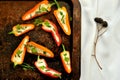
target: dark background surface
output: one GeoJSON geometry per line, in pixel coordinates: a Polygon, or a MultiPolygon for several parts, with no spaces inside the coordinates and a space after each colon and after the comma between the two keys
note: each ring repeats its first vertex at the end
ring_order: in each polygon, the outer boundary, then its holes
{"type": "MultiPolygon", "coordinates": [[[[69,15],[69,17],[72,17],[72,21],[70,21],[71,28],[72,32],[72,35],[70,36],[65,35],[61,28],[57,22],[53,14],[53,11],[58,8],[55,6],[52,7],[52,11],[49,13],[42,16],[36,18],[44,19],[46,18],[52,21],[56,24],[60,34],[62,38],[62,43],[65,45],[66,49],[66,50],[70,51],[71,56],[72,68],[72,72],[71,74],[67,74],[64,70],[59,55],[62,50],[62,46],[58,47],[57,46],[54,41],[51,34],[46,32],[42,30],[40,26],[35,28],[35,29],[19,37],[15,37],[14,35],[8,35],[8,31],[9,33],[11,31],[13,26],[17,24],[26,23],[33,23],[35,18],[31,20],[27,21],[23,21],[21,20],[21,16],[27,11],[36,5],[36,4],[41,1],[0,1],[0,80],[7,80],[5,79],[12,80],[59,80],[61,79],[53,79],[46,76],[42,74],[36,69],[34,71],[30,70],[24,71],[21,66],[17,66],[16,68],[13,68],[13,64],[10,60],[13,52],[19,44],[23,38],[27,35],[31,36],[30,37],[30,41],[33,41],[46,47],[53,51],[55,58],[51,59],[43,57],[40,58],[45,58],[48,64],[48,66],[52,68],[61,72],[62,72],[62,78],[61,80],[79,80],[80,74],[80,39],[80,30],[81,32],[80,25],[80,5],[77,0],[68,1],[64,1],[60,0],[59,2],[61,6],[65,6],[67,8],[69,15]]],[[[37,60],[37,56],[35,55],[30,54],[26,52],[24,62],[34,66],[34,62],[37,60]]]]}

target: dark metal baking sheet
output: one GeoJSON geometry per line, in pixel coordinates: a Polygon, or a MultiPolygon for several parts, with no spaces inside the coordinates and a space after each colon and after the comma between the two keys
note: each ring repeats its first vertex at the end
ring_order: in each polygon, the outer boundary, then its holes
{"type": "MultiPolygon", "coordinates": [[[[54,22],[57,26],[60,34],[62,38],[62,42],[65,46],[67,48],[65,49],[70,51],[72,64],[72,72],[71,74],[67,74],[64,70],[59,55],[62,50],[62,47],[57,47],[51,35],[51,34],[48,33],[44,31],[39,27],[36,27],[34,30],[27,33],[19,37],[15,37],[14,35],[8,35],[8,32],[11,31],[13,26],[17,24],[26,23],[33,23],[34,21],[35,20],[23,21],[21,20],[21,16],[28,10],[41,1],[42,0],[38,1],[0,1],[0,79],[3,80],[7,80],[5,79],[12,80],[59,80],[61,79],[53,79],[41,74],[36,68],[35,71],[29,70],[25,71],[19,66],[18,66],[15,68],[13,68],[13,64],[10,60],[11,56],[13,52],[25,35],[29,35],[30,37],[30,41],[34,41],[37,43],[47,47],[54,52],[55,56],[55,58],[54,59],[50,59],[43,57],[41,58],[45,58],[49,66],[50,67],[62,72],[62,78],[61,80],[79,80],[80,76],[80,30],[81,32],[80,25],[80,5],[78,1],[79,0],[61,0],[57,2],[59,2],[61,6],[65,6],[67,9],[70,17],[72,17],[72,21],[70,21],[71,28],[72,32],[71,36],[68,36],[64,34],[64,33],[57,22],[53,14],[53,12],[56,8],[57,10],[56,6],[53,6],[51,12],[45,15],[36,18],[44,19],[46,18],[54,22]]],[[[37,57],[37,56],[26,53],[24,62],[34,66],[34,62],[36,61],[37,57]]]]}

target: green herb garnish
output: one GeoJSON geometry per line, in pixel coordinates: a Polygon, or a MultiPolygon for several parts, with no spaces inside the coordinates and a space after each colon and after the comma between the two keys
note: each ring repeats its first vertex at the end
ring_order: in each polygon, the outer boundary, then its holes
{"type": "Polygon", "coordinates": [[[32,70],[36,70],[34,69],[36,68],[26,63],[24,63],[20,66],[24,69],[22,70],[28,70],[28,69],[32,70]]]}
{"type": "Polygon", "coordinates": [[[35,12],[37,13],[35,14],[39,14],[43,12],[48,12],[47,8],[40,6],[39,5],[39,10],[35,12]]]}
{"type": "Polygon", "coordinates": [[[60,11],[60,15],[63,17],[61,19],[62,23],[66,24],[65,23],[64,17],[65,17],[63,13],[63,12],[60,11]]]}
{"type": "MultiPolygon", "coordinates": [[[[18,50],[16,54],[19,58],[21,56],[19,55],[23,52],[20,50],[18,50]]],[[[15,55],[15,57],[16,57],[16,56],[15,55]]]]}
{"type": "Polygon", "coordinates": [[[67,56],[67,53],[65,53],[64,56],[67,56]]]}
{"type": "Polygon", "coordinates": [[[37,53],[37,49],[33,46],[31,45],[29,46],[31,51],[33,52],[31,53],[37,53]]]}
{"type": "Polygon", "coordinates": [[[41,25],[43,22],[43,21],[39,19],[35,19],[34,24],[37,26],[41,25]]]}
{"type": "Polygon", "coordinates": [[[46,67],[44,66],[40,66],[40,67],[43,71],[46,67]]]}
{"type": "Polygon", "coordinates": [[[43,50],[43,54],[46,54],[45,50],[44,52],[43,50]]]}
{"type": "Polygon", "coordinates": [[[44,22],[44,23],[47,27],[51,27],[49,22],[47,21],[44,22]]]}
{"type": "Polygon", "coordinates": [[[68,65],[68,61],[69,63],[70,58],[66,57],[64,59],[67,63],[68,65]]]}
{"type": "Polygon", "coordinates": [[[21,30],[25,30],[27,27],[28,26],[23,27],[19,24],[17,24],[16,27],[18,33],[22,32],[21,31],[21,30]]]}

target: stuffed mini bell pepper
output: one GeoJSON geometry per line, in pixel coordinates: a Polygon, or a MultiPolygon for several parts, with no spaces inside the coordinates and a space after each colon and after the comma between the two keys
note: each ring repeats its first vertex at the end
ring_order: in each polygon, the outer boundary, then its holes
{"type": "Polygon", "coordinates": [[[27,43],[29,40],[29,36],[25,36],[25,37],[18,46],[15,50],[12,55],[11,60],[14,64],[14,66],[19,65],[23,63],[26,51],[26,47],[27,43]]]}
{"type": "Polygon", "coordinates": [[[61,60],[64,68],[67,73],[71,73],[71,69],[72,71],[71,67],[70,54],[70,52],[65,50],[65,48],[63,44],[62,43],[63,50],[64,51],[60,53],[61,60]]]}
{"type": "Polygon", "coordinates": [[[50,3],[46,0],[44,0],[40,2],[31,9],[25,13],[22,17],[22,20],[26,21],[24,20],[29,20],[34,18],[38,16],[40,16],[47,13],[51,11],[51,7],[56,3],[50,3]]]}
{"type": "Polygon", "coordinates": [[[30,31],[31,30],[32,30],[36,27],[32,24],[18,24],[14,26],[12,31],[7,34],[14,34],[15,36],[19,36],[30,31]]]}
{"type": "Polygon", "coordinates": [[[37,26],[41,24],[42,24],[42,29],[47,32],[50,32],[52,35],[58,47],[59,46],[60,46],[62,41],[61,38],[60,34],[59,33],[56,25],[51,21],[47,19],[44,20],[44,22],[39,19],[37,19],[36,18],[35,23],[37,26]]]}
{"type": "Polygon", "coordinates": [[[32,41],[30,41],[29,43],[28,41],[27,48],[27,52],[31,53],[32,54],[39,55],[51,58],[55,57],[54,56],[53,52],[47,48],[32,41]]]}
{"type": "Polygon", "coordinates": [[[49,68],[45,60],[46,59],[41,59],[38,57],[37,61],[35,63],[36,68],[43,74],[50,77],[55,78],[61,78],[61,73],[51,68],[49,68]]]}
{"type": "Polygon", "coordinates": [[[56,18],[59,24],[63,30],[66,35],[71,35],[71,30],[69,20],[68,13],[66,7],[62,6],[64,7],[60,7],[57,1],[55,0],[54,0],[57,5],[58,9],[56,10],[54,10],[54,15],[56,18]]]}

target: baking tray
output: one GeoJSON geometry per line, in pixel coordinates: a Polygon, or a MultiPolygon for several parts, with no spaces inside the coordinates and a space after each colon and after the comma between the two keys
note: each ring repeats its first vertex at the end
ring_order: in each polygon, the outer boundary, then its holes
{"type": "MultiPolygon", "coordinates": [[[[23,21],[22,22],[21,17],[27,10],[31,9],[35,4],[43,0],[37,1],[37,0],[35,1],[0,1],[0,80],[79,80],[80,76],[80,44],[81,46],[80,42],[81,30],[80,23],[81,25],[81,16],[80,14],[81,10],[80,5],[78,0],[58,0],[58,1],[61,6],[65,6],[67,9],[70,17],[72,17],[72,21],[70,21],[71,28],[72,32],[71,36],[68,36],[64,34],[64,33],[57,22],[53,14],[53,10],[57,9],[56,6],[53,6],[51,12],[45,15],[36,18],[38,18],[42,19],[46,18],[52,21],[57,25],[58,29],[59,32],[62,38],[62,42],[65,46],[67,48],[65,49],[70,51],[71,57],[72,66],[72,70],[71,74],[67,74],[64,70],[59,55],[62,50],[62,47],[57,47],[50,33],[48,33],[44,31],[39,27],[37,27],[33,30],[19,37],[15,37],[14,35],[10,35],[7,33],[11,31],[13,26],[17,24],[26,23],[33,23],[34,21],[35,20],[23,21]],[[13,68],[13,64],[10,60],[13,52],[24,37],[25,35],[29,35],[30,36],[30,40],[47,47],[52,51],[54,52],[55,56],[55,58],[54,59],[50,59],[43,57],[41,58],[45,58],[49,66],[50,67],[62,72],[62,79],[53,79],[46,76],[42,74],[36,69],[34,71],[30,70],[23,70],[20,66],[16,66],[16,68],[13,68]]],[[[36,55],[32,55],[28,53],[26,53],[25,57],[24,62],[34,66],[34,62],[36,61],[37,57],[36,55]]],[[[51,2],[53,0],[49,1],[51,2]]]]}

